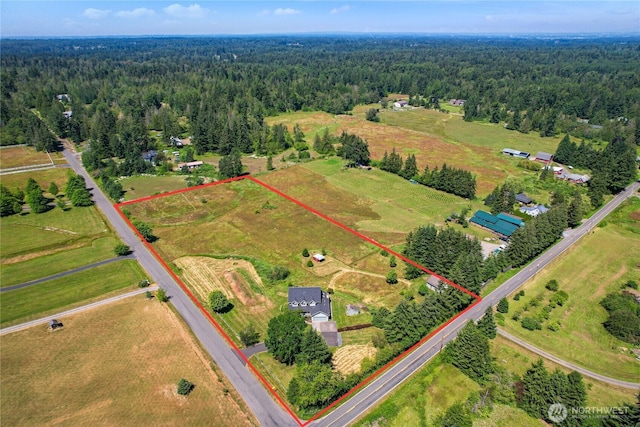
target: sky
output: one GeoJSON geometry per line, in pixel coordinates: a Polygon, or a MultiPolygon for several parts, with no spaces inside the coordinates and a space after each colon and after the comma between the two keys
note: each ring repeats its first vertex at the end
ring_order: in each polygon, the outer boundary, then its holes
{"type": "Polygon", "coordinates": [[[579,1],[575,0],[541,1],[504,0],[500,1],[465,0],[379,1],[200,1],[98,1],[76,0],[60,1],[0,0],[0,37],[35,37],[169,35],[277,34],[354,32],[362,33],[498,34],[549,33],[555,34],[576,33],[640,33],[640,0],[606,1],[579,1]]]}

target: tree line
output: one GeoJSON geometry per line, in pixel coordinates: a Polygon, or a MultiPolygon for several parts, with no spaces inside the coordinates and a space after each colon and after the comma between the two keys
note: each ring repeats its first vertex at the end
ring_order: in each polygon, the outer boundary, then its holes
{"type": "Polygon", "coordinates": [[[415,156],[412,154],[408,155],[406,161],[393,148],[391,153],[385,152],[382,159],[377,163],[381,170],[387,171],[432,188],[462,197],[470,199],[475,198],[476,186],[476,178],[468,171],[451,167],[444,162],[440,170],[437,166],[431,171],[427,165],[422,174],[419,174],[415,156]]]}

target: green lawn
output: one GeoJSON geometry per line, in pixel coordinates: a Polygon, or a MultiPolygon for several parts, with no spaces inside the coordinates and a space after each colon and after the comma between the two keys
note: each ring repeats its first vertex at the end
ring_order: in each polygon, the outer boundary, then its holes
{"type": "Polygon", "coordinates": [[[102,237],[94,240],[88,245],[35,258],[22,262],[0,265],[1,287],[5,287],[27,282],[36,279],[67,271],[89,264],[115,257],[114,248],[118,241],[113,237],[102,237]]]}
{"type": "Polygon", "coordinates": [[[638,238],[640,234],[640,221],[636,220],[640,214],[640,199],[634,198],[622,206],[606,219],[607,226],[597,228],[522,287],[527,294],[517,302],[510,299],[510,311],[506,318],[505,330],[550,353],[598,373],[623,380],[640,382],[640,369],[634,357],[619,347],[633,347],[613,337],[602,326],[608,315],[599,303],[607,293],[619,290],[621,285],[629,280],[640,281],[637,264],[640,259],[640,247],[638,238]],[[528,331],[511,319],[512,314],[537,295],[542,294],[545,300],[538,306],[523,315],[537,315],[547,303],[551,293],[543,287],[551,279],[558,280],[561,289],[569,293],[569,299],[565,306],[552,309],[549,321],[559,321],[562,328],[556,332],[548,330],[528,331]]]}
{"type": "Polygon", "coordinates": [[[525,411],[515,407],[502,404],[495,404],[493,410],[488,418],[484,419],[476,419],[473,423],[473,427],[511,427],[515,426],[522,427],[539,427],[547,425],[546,423],[541,420],[530,417],[525,411]]]}
{"type": "Polygon", "coordinates": [[[479,386],[456,368],[451,365],[442,363],[439,357],[437,357],[411,377],[355,425],[361,427],[378,425],[403,427],[420,425],[422,421],[426,425],[432,425],[436,417],[457,401],[465,401],[471,392],[479,390],[479,386]]]}
{"type": "Polygon", "coordinates": [[[138,282],[146,277],[144,271],[135,260],[125,260],[110,264],[21,289],[3,292],[0,299],[0,325],[4,327],[41,317],[88,303],[97,298],[101,299],[124,289],[132,290],[136,287],[138,282]]]}
{"type": "Polygon", "coordinates": [[[185,178],[187,177],[180,175],[174,176],[137,176],[124,178],[119,181],[126,192],[124,196],[125,200],[130,200],[180,189],[188,187],[185,178]]]}
{"type": "Polygon", "coordinates": [[[31,252],[67,246],[81,242],[90,237],[107,236],[110,232],[102,217],[98,212],[96,207],[84,207],[80,208],[71,208],[66,211],[56,208],[41,214],[35,214],[31,213],[0,218],[0,237],[2,258],[5,259],[31,252]]]}
{"type": "Polygon", "coordinates": [[[295,375],[296,368],[295,365],[291,366],[288,366],[277,361],[267,352],[263,352],[255,355],[250,359],[251,363],[260,371],[268,382],[270,384],[274,387],[280,396],[285,397],[287,392],[288,385],[295,375]]]}
{"type": "Polygon", "coordinates": [[[64,193],[65,188],[70,170],[65,168],[54,168],[44,170],[24,172],[20,173],[3,175],[1,178],[2,184],[14,192],[18,188],[24,190],[28,180],[31,176],[40,186],[46,192],[51,182],[54,182],[59,188],[60,193],[64,193]]]}
{"type": "MultiPolygon", "coordinates": [[[[335,158],[326,160],[322,160],[306,163],[302,166],[323,176],[329,184],[358,196],[372,201],[371,208],[380,217],[376,219],[365,219],[357,222],[358,229],[367,232],[407,233],[421,225],[437,223],[443,224],[446,217],[455,212],[459,212],[466,207],[470,207],[472,212],[483,207],[479,201],[471,201],[421,185],[413,184],[406,180],[390,173],[375,169],[369,171],[358,169],[344,169],[341,159],[335,158]]],[[[468,232],[473,233],[478,231],[469,226],[468,232]]]]}

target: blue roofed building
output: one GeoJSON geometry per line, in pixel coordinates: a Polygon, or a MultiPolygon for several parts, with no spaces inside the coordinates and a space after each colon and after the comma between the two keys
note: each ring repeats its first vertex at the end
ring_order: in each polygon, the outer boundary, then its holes
{"type": "Polygon", "coordinates": [[[501,214],[495,216],[487,212],[478,210],[470,220],[470,222],[506,237],[510,237],[520,226],[525,224],[522,220],[518,219],[520,223],[516,223],[514,218],[505,214],[501,214]],[[501,215],[504,217],[498,217],[501,215]]]}

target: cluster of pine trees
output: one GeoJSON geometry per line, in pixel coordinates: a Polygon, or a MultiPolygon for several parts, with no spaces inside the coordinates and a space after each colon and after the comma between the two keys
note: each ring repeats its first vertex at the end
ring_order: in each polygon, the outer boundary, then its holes
{"type": "Polygon", "coordinates": [[[471,199],[475,198],[476,186],[476,179],[469,171],[453,168],[444,163],[441,169],[436,168],[431,171],[427,165],[422,174],[419,174],[415,156],[412,154],[408,155],[406,161],[393,149],[390,154],[385,151],[383,157],[379,163],[380,169],[399,175],[406,179],[412,179],[419,183],[435,189],[466,198],[471,199]]]}
{"type": "MultiPolygon", "coordinates": [[[[483,282],[488,279],[487,275],[488,271],[483,268],[483,257],[480,242],[476,239],[471,239],[461,232],[449,227],[438,229],[432,225],[419,227],[408,234],[403,254],[406,257],[422,266],[443,276],[474,293],[478,293],[483,282]]],[[[407,263],[405,271],[406,278],[411,279],[418,277],[423,274],[422,270],[412,265],[407,263]]]]}

